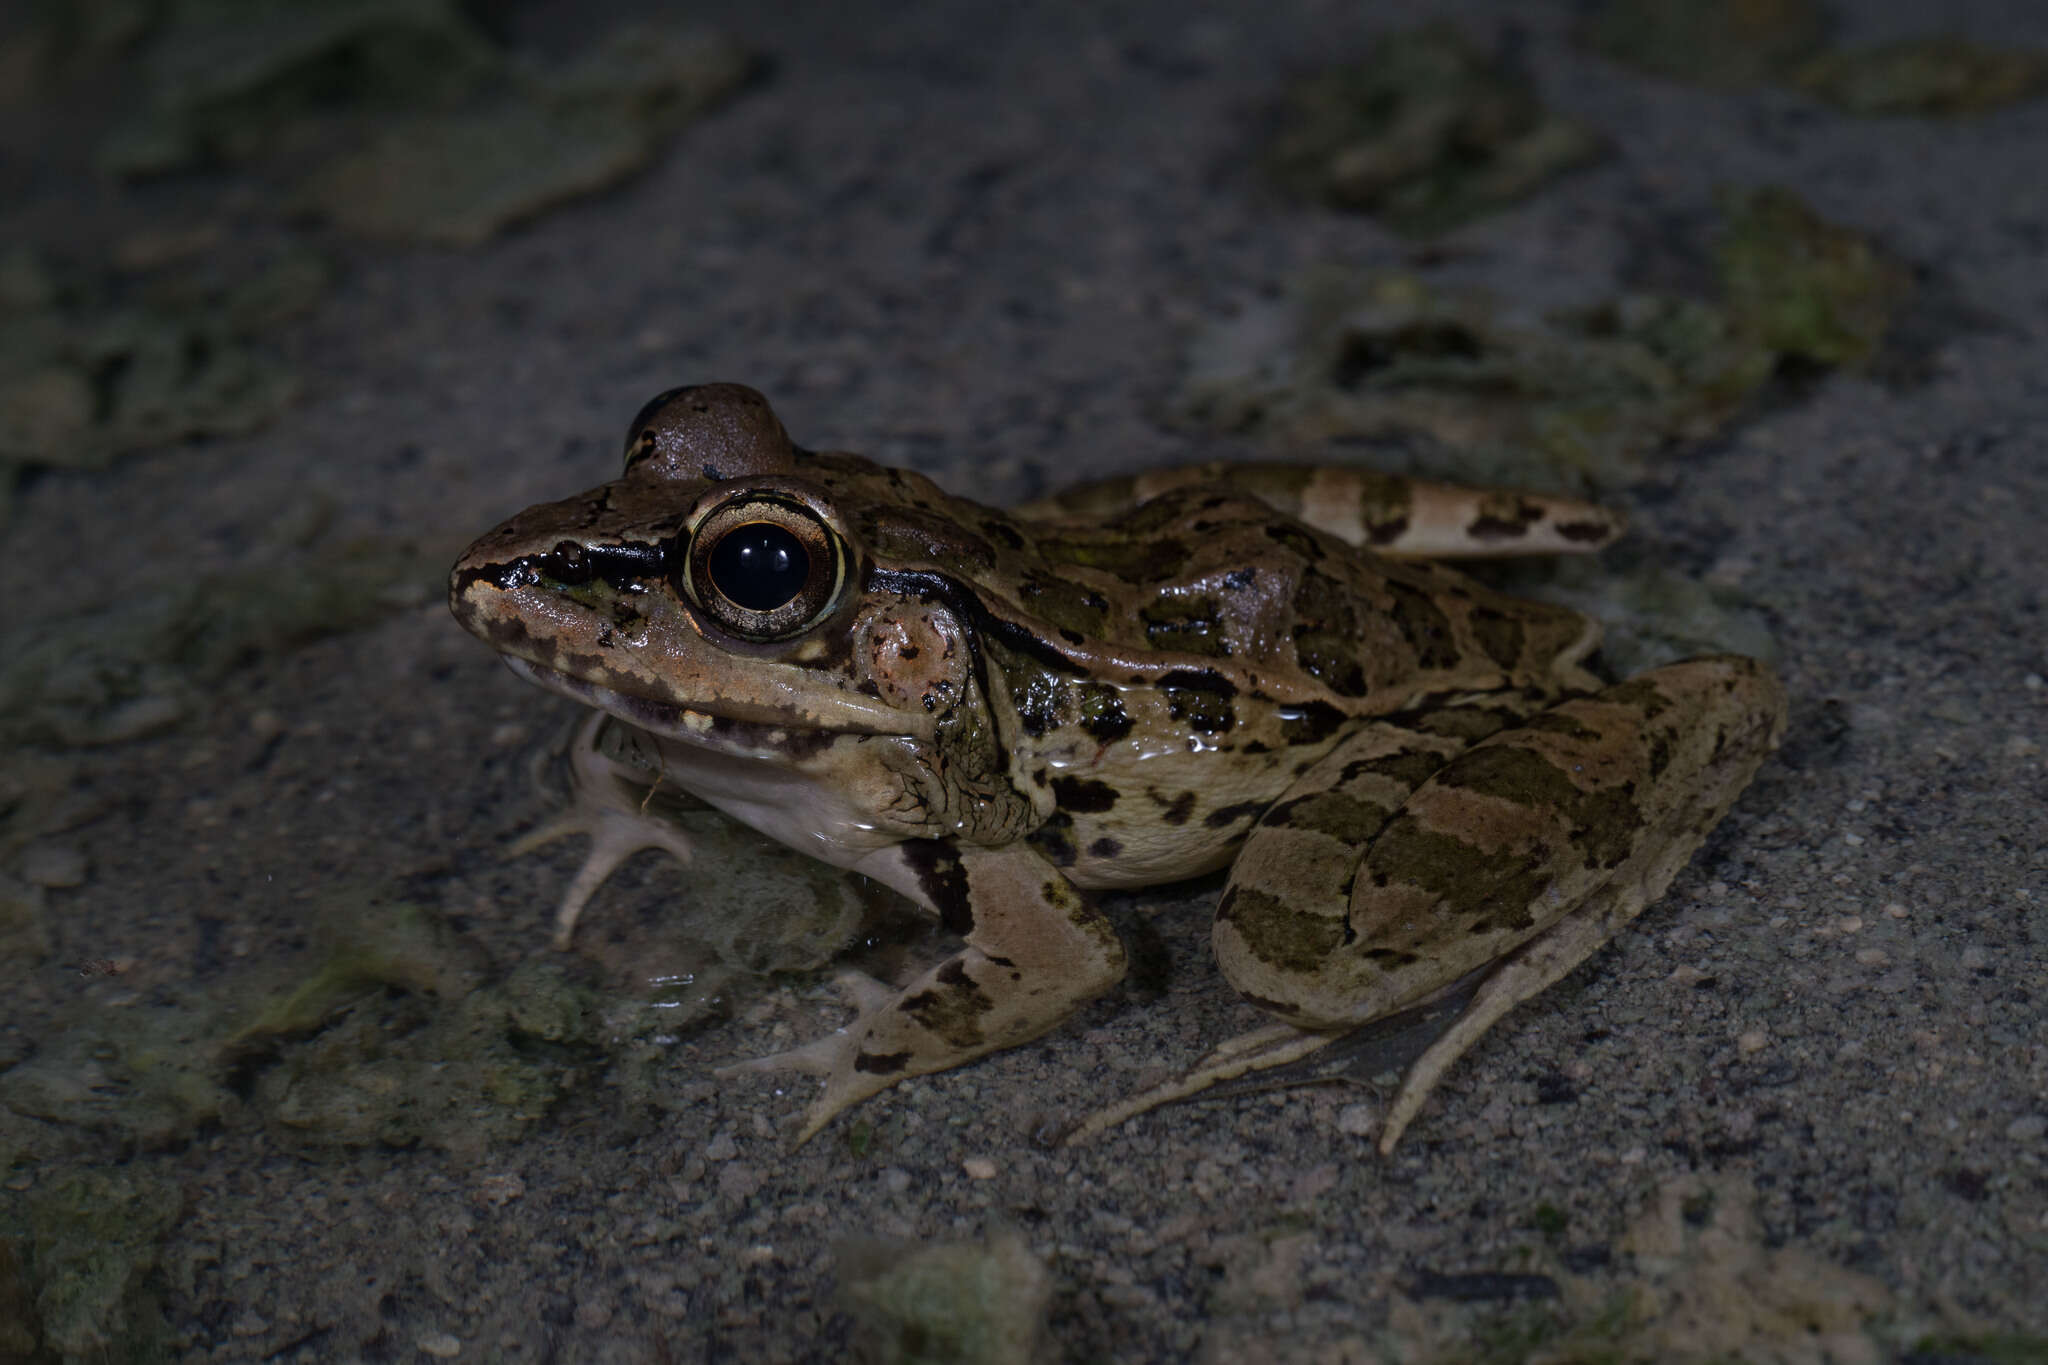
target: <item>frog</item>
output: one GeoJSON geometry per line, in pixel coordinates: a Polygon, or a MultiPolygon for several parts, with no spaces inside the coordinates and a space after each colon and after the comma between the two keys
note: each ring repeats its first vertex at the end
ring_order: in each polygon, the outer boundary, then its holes
{"type": "Polygon", "coordinates": [[[1096,479],[1005,511],[947,491],[925,475],[844,452],[798,448],[760,392],[714,382],[661,392],[629,424],[620,476],[577,496],[524,509],[472,543],[450,571],[451,610],[520,677],[592,708],[573,764],[582,801],[527,842],[588,834],[592,852],[557,912],[555,946],[568,948],[592,889],[640,847],[688,860],[688,842],[645,801],[655,784],[689,793],[769,837],[887,886],[936,918],[960,946],[899,985],[845,973],[853,1021],[815,1040],[725,1070],[809,1073],[824,1082],[797,1124],[796,1143],[904,1079],[944,1072],[1050,1032],[1124,979],[1128,953],[1098,897],[1223,873],[1209,938],[1224,979],[1271,1021],[1219,1044],[1189,1067],[1072,1125],[1066,1140],[1082,1142],[1162,1103],[1302,1060],[1358,1028],[1460,997],[1386,1103],[1376,1146],[1390,1154],[1445,1074],[1507,1012],[1562,979],[1662,895],[1782,739],[1787,697],[1766,663],[1728,653],[1685,659],[1612,683],[1594,671],[1599,625],[1574,610],[1486,587],[1454,560],[1599,551],[1623,531],[1622,516],[1583,499],[1441,483],[1335,465],[1229,461],[1096,479]]]}

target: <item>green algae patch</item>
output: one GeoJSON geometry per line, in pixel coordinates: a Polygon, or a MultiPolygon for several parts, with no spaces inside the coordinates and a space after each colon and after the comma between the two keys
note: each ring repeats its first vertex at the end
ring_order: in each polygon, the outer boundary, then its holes
{"type": "Polygon", "coordinates": [[[1720,89],[1749,87],[1783,79],[1820,48],[1829,26],[1827,13],[1817,0],[1602,0],[1579,28],[1579,42],[1588,49],[1610,59],[1668,79],[1720,89]]]}
{"type": "Polygon", "coordinates": [[[1793,84],[1847,112],[1863,116],[1900,116],[1963,117],[1987,112],[2039,96],[2048,86],[2048,53],[2009,46],[1988,46],[1949,34],[1831,51],[1798,68],[1793,84]]]}
{"type": "Polygon", "coordinates": [[[171,1344],[157,1300],[156,1285],[160,1244],[182,1213],[183,1197],[176,1184],[141,1167],[71,1169],[47,1176],[0,1217],[0,1319],[0,1351],[16,1340],[29,1340],[29,1350],[6,1359],[159,1360],[171,1355],[171,1344]],[[20,1318],[4,1312],[10,1301],[27,1309],[20,1318]]]}
{"type": "Polygon", "coordinates": [[[557,205],[619,184],[648,164],[669,136],[743,83],[753,65],[745,50],[724,35],[634,28],[617,31],[574,65],[558,73],[525,72],[503,94],[463,109],[404,120],[381,130],[367,144],[332,161],[310,179],[299,194],[300,205],[351,232],[368,237],[474,246],[557,205]]]}
{"type": "Polygon", "coordinates": [[[1582,124],[1544,109],[1530,85],[1451,26],[1439,24],[1386,35],[1363,62],[1303,77],[1285,94],[1280,127],[1266,153],[1275,182],[1298,197],[1376,215],[1398,231],[1415,236],[1439,233],[1525,198],[1559,175],[1596,159],[1604,150],[1602,140],[1582,124]]]}
{"type": "Polygon", "coordinates": [[[1038,1347],[1053,1287],[1052,1276],[1016,1232],[1004,1230],[980,1242],[927,1245],[850,1241],[835,1249],[841,1301],[858,1322],[865,1358],[883,1365],[1026,1365],[1039,1358],[1038,1347]]]}
{"type": "Polygon", "coordinates": [[[1306,273],[1285,298],[1255,305],[1195,338],[1187,375],[1169,415],[1184,424],[1258,435],[1289,449],[1337,439],[1381,442],[1373,463],[1392,472],[1423,470],[1481,481],[1526,482],[1533,467],[1538,481],[1571,488],[1625,483],[1667,442],[1704,437],[1729,418],[1771,372],[1775,357],[1708,303],[1642,295],[1583,311],[1544,316],[1519,311],[1481,291],[1441,288],[1411,274],[1366,274],[1327,266],[1306,273]]]}
{"type": "Polygon", "coordinates": [[[116,130],[101,148],[101,165],[116,175],[141,176],[240,161],[265,153],[317,145],[337,119],[367,111],[452,105],[484,88],[503,68],[504,55],[454,0],[333,0],[315,5],[283,0],[163,0],[130,40],[149,96],[145,109],[116,130]]]}
{"type": "Polygon", "coordinates": [[[1733,325],[1779,355],[1822,366],[1855,367],[1873,357],[1911,286],[1910,273],[1863,234],[1823,219],[1792,191],[1771,187],[1729,195],[1724,206],[1726,223],[1713,247],[1722,290],[1733,325]]]}
{"type": "Polygon", "coordinates": [[[522,1137],[601,1060],[594,993],[570,982],[559,966],[525,963],[502,980],[449,1002],[407,993],[379,993],[346,1006],[314,1035],[284,1048],[255,1084],[254,1098],[276,1135],[295,1144],[315,1147],[426,1146],[468,1155],[522,1137]]]}
{"type": "Polygon", "coordinates": [[[210,993],[156,1003],[88,998],[57,1021],[33,1053],[0,1073],[0,1104],[13,1114],[101,1136],[122,1152],[177,1148],[209,1127],[266,1124],[279,1136],[305,1147],[420,1144],[468,1153],[523,1136],[556,1102],[602,1065],[609,1034],[598,995],[554,962],[530,962],[497,974],[481,950],[424,907],[368,891],[341,891],[309,909],[317,946],[298,966],[245,973],[216,985],[210,993]]]}
{"type": "Polygon", "coordinates": [[[1850,48],[1823,49],[1830,20],[1818,0],[1604,0],[1579,27],[1579,42],[1590,51],[1665,78],[1721,90],[1773,84],[1799,88],[1852,115],[1956,117],[1984,113],[2035,97],[2048,87],[2048,54],[2024,48],[1986,45],[1952,34],[1927,35],[1850,48]]]}
{"type": "Polygon", "coordinates": [[[107,172],[127,179],[239,166],[292,191],[291,208],[367,237],[470,246],[569,200],[613,187],[649,164],[675,132],[743,84],[756,66],[752,55],[726,34],[659,24],[617,26],[567,62],[538,62],[502,46],[457,0],[331,0],[314,6],[286,0],[163,0],[117,42],[52,39],[45,46],[81,67],[125,49],[148,94],[144,109],[104,140],[99,157],[107,172]]]}
{"type": "Polygon", "coordinates": [[[312,970],[294,984],[262,997],[247,1020],[226,1040],[229,1049],[243,1049],[261,1040],[308,1035],[356,998],[383,987],[457,1001],[478,987],[488,974],[488,964],[479,950],[453,934],[439,917],[420,906],[367,891],[341,891],[321,901],[314,919],[319,958],[312,970]]]}
{"type": "Polygon", "coordinates": [[[103,1135],[122,1151],[170,1149],[187,1143],[204,1127],[219,1123],[236,1101],[224,1083],[215,1021],[204,1004],[106,1004],[89,1000],[61,1015],[33,1056],[0,1074],[0,1103],[16,1114],[103,1135]]]}
{"type": "Polygon", "coordinates": [[[1788,190],[1769,189],[1726,196],[1723,222],[1711,242],[1715,296],[1633,292],[1583,308],[1536,312],[1482,290],[1439,284],[1421,274],[1318,266],[1304,272],[1282,297],[1257,299],[1192,336],[1184,378],[1165,415],[1176,424],[1254,435],[1285,451],[1336,441],[1367,444],[1379,470],[1581,491],[1632,482],[1663,452],[1709,438],[1746,409],[1781,370],[1865,366],[1881,349],[1912,289],[1909,271],[1861,234],[1823,219],[1788,190]]]}
{"type": "Polygon", "coordinates": [[[282,252],[256,264],[182,261],[158,270],[102,271],[69,268],[21,247],[0,258],[0,483],[12,486],[12,466],[101,467],[118,454],[193,437],[247,434],[268,423],[293,401],[299,389],[297,374],[278,355],[273,337],[280,326],[309,312],[327,290],[330,271],[322,258],[303,251],[282,252]]]}
{"type": "Polygon", "coordinates": [[[309,971],[255,1002],[222,1044],[220,1056],[250,1081],[251,1102],[277,1135],[308,1146],[419,1145],[467,1153],[522,1136],[603,1057],[597,993],[573,981],[559,964],[529,962],[495,978],[483,953],[424,907],[366,892],[347,892],[317,909],[324,943],[309,971]]]}
{"type": "Polygon", "coordinates": [[[97,611],[73,611],[57,619],[11,624],[0,636],[0,743],[65,748],[116,743],[172,728],[206,701],[216,683],[264,656],[285,654],[322,637],[366,627],[396,611],[425,602],[440,590],[444,559],[396,542],[366,541],[340,547],[258,553],[256,565],[234,572],[199,576],[133,592],[97,611]]]}

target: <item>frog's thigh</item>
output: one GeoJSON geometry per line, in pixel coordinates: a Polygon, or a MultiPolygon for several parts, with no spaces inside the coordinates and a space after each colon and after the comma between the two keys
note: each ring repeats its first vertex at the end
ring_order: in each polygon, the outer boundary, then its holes
{"type": "MultiPolygon", "coordinates": [[[[1637,815],[1625,854],[1560,920],[1506,957],[1454,1023],[1411,1066],[1381,1128],[1379,1149],[1389,1153],[1440,1077],[1501,1015],[1563,978],[1660,896],[1783,737],[1787,699],[1773,674],[1758,661],[1737,656],[1712,656],[1671,665],[1537,717],[1537,733],[1592,731],[1605,724],[1627,755],[1620,765],[1643,773],[1637,782],[1603,787],[1610,793],[1633,785],[1637,815]],[[1624,716],[1632,710],[1639,719],[1631,729],[1624,716]]],[[[1595,832],[1575,838],[1574,846],[1605,859],[1614,847],[1595,832]]],[[[1531,745],[1537,753],[1556,753],[1546,745],[1531,745]]]]}
{"type": "MultiPolygon", "coordinates": [[[[1226,966],[1234,985],[1294,1024],[1327,1029],[1355,1026],[1425,999],[1469,972],[1505,957],[1564,919],[1610,880],[1656,880],[1640,901],[1657,895],[1752,774],[1783,726],[1783,696],[1766,669],[1752,660],[1721,656],[1672,665],[1588,697],[1567,701],[1469,748],[1432,775],[1356,850],[1345,913],[1333,919],[1324,896],[1272,912],[1262,899],[1248,918],[1243,895],[1218,911],[1235,921],[1245,947],[1226,966]]],[[[1305,851],[1300,861],[1326,883],[1336,855],[1312,865],[1305,851]]]]}
{"type": "Polygon", "coordinates": [[[1363,854],[1420,785],[1443,767],[1463,746],[1456,740],[1377,723],[1353,735],[1304,772],[1263,815],[1237,856],[1215,914],[1213,944],[1222,972],[1244,996],[1281,1017],[1313,1027],[1328,1026],[1324,1018],[1301,1018],[1300,993],[1343,957],[1352,934],[1349,924],[1353,883],[1363,854]]]}
{"type": "Polygon", "coordinates": [[[930,905],[965,938],[966,947],[895,993],[882,993],[851,1027],[792,1053],[760,1060],[758,1069],[801,1069],[826,1075],[826,1087],[808,1111],[798,1141],[807,1140],[839,1111],[909,1076],[932,1073],[1034,1038],[1060,1023],[1081,1003],[1112,987],[1123,976],[1126,954],[1113,928],[1048,861],[1024,845],[986,850],[931,840],[911,846],[903,869],[863,868],[896,884],[896,871],[910,870],[910,880],[899,886],[930,905]]]}

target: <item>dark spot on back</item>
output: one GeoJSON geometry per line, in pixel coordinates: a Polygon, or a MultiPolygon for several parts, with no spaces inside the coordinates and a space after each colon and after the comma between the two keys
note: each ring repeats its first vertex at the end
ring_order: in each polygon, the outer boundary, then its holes
{"type": "Polygon", "coordinates": [[[1221,829],[1241,820],[1255,816],[1265,809],[1266,802],[1246,802],[1219,808],[1209,813],[1203,821],[1205,827],[1213,829],[1221,829]]]}
{"type": "Polygon", "coordinates": [[[1098,780],[1067,776],[1052,779],[1051,788],[1057,802],[1064,811],[1086,813],[1097,813],[1112,810],[1118,799],[1118,791],[1109,784],[1098,780]]]}

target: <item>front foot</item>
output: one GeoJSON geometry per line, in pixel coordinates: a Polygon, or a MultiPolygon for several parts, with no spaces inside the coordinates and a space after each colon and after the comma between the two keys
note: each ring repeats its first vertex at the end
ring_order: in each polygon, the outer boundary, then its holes
{"type": "Polygon", "coordinates": [[[687,836],[669,820],[651,811],[651,803],[660,786],[660,775],[647,773],[605,753],[600,741],[605,727],[615,722],[603,712],[593,712],[575,731],[568,752],[572,804],[509,846],[506,857],[518,857],[566,837],[581,835],[590,838],[590,848],[558,904],[551,945],[559,952],[570,949],[575,927],[592,894],[636,853],[648,847],[665,851],[685,865],[691,860],[692,846],[687,836]]]}
{"type": "Polygon", "coordinates": [[[795,1144],[805,1143],[841,1112],[907,1077],[936,1073],[1041,1035],[1121,979],[1125,962],[1122,946],[1105,920],[1037,853],[1025,847],[955,849],[948,845],[924,849],[930,865],[948,870],[941,885],[966,899],[951,910],[968,924],[965,948],[898,991],[852,973],[838,979],[860,1008],[851,1025],[796,1049],[721,1069],[721,1075],[742,1071],[796,1071],[825,1077],[825,1087],[806,1111],[795,1144]]]}

